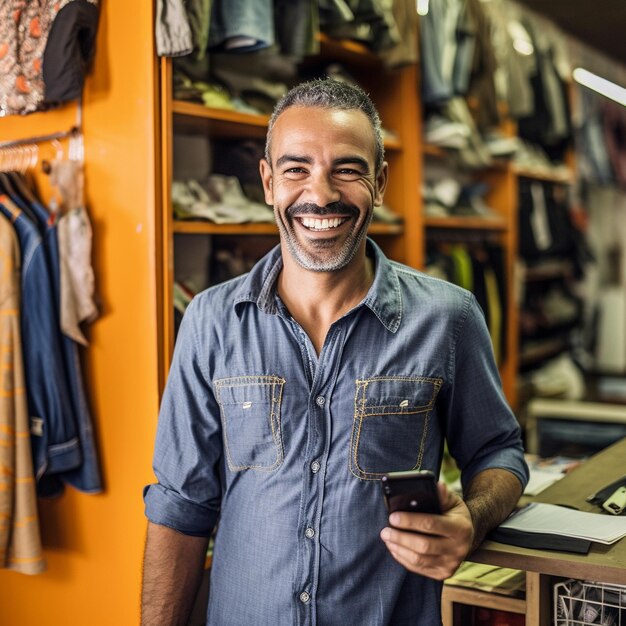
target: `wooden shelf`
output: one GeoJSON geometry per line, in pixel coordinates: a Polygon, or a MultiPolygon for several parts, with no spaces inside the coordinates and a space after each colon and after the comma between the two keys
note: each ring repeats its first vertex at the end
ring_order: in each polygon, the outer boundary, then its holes
{"type": "Polygon", "coordinates": [[[278,231],[277,226],[273,223],[217,224],[206,221],[192,221],[174,220],[174,224],[173,229],[174,233],[185,234],[214,235],[243,235],[247,236],[262,235],[278,235],[278,231]]]}
{"type": "MultiPolygon", "coordinates": [[[[212,135],[220,137],[256,137],[265,138],[269,117],[264,115],[257,115],[224,109],[206,107],[201,104],[179,100],[175,100],[171,103],[174,116],[174,129],[182,132],[193,133],[210,131],[212,135]]],[[[385,150],[402,150],[402,142],[396,136],[389,136],[384,138],[385,150]]]]}
{"type": "Polygon", "coordinates": [[[269,116],[252,114],[233,110],[207,107],[201,104],[182,100],[174,100],[172,106],[174,114],[193,117],[206,118],[216,121],[221,121],[245,125],[260,126],[265,130],[269,120],[269,116]]]}
{"type": "Polygon", "coordinates": [[[570,171],[567,174],[558,172],[554,173],[547,171],[546,172],[531,170],[521,167],[513,165],[513,171],[516,176],[545,182],[550,182],[564,184],[573,184],[574,180],[574,173],[570,171]]]}
{"type": "Polygon", "coordinates": [[[567,278],[571,276],[573,271],[571,262],[563,260],[556,260],[549,262],[545,262],[540,265],[525,267],[524,278],[525,282],[536,282],[567,278]]]}
{"type": "Polygon", "coordinates": [[[431,144],[424,143],[422,146],[422,151],[423,155],[442,159],[446,158],[448,154],[446,150],[438,146],[431,144]]]}
{"type": "MultiPolygon", "coordinates": [[[[173,225],[173,233],[184,234],[215,235],[239,235],[243,236],[266,235],[273,235],[278,236],[278,227],[273,223],[218,224],[206,221],[194,221],[174,220],[173,225]]],[[[368,231],[370,235],[380,236],[399,235],[403,234],[404,229],[402,224],[390,224],[372,223],[368,231]]]]}
{"type": "MultiPolygon", "coordinates": [[[[498,158],[494,158],[492,163],[484,168],[484,170],[508,171],[512,171],[516,176],[535,180],[563,184],[573,184],[575,177],[572,171],[566,172],[568,173],[533,170],[517,166],[507,159],[498,158]]],[[[439,159],[447,159],[453,152],[436,145],[424,143],[422,146],[422,155],[439,159]]]]}
{"type": "Polygon", "coordinates": [[[444,584],[442,600],[442,604],[449,603],[455,603],[500,610],[518,614],[526,614],[526,602],[524,599],[516,598],[459,586],[444,584]]]}
{"type": "Polygon", "coordinates": [[[521,368],[528,368],[539,364],[549,359],[557,356],[568,349],[569,344],[565,339],[557,337],[543,341],[537,341],[531,342],[532,345],[526,347],[522,346],[519,356],[519,363],[521,368]]]}
{"type": "Polygon", "coordinates": [[[402,150],[402,145],[400,139],[394,136],[384,136],[383,141],[385,149],[389,151],[402,150]]]}
{"type": "Polygon", "coordinates": [[[197,103],[175,100],[172,103],[172,110],[174,114],[174,130],[193,133],[210,131],[213,136],[232,137],[265,137],[269,116],[257,115],[224,109],[212,108],[197,103]]]}
{"type": "Polygon", "coordinates": [[[335,39],[330,37],[324,33],[317,33],[317,40],[320,42],[321,52],[324,57],[336,59],[337,61],[351,65],[381,65],[381,59],[364,45],[356,41],[345,39],[335,39]]]}
{"type": "Polygon", "coordinates": [[[477,217],[466,217],[460,216],[442,217],[424,216],[424,225],[428,228],[468,229],[475,230],[488,230],[503,231],[508,227],[504,218],[493,218],[493,219],[477,217]]]}

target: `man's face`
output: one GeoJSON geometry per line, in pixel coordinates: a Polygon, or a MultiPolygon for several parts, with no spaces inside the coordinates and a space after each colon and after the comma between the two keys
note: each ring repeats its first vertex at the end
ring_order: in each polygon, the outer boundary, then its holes
{"type": "Polygon", "coordinates": [[[271,166],[265,160],[261,161],[261,176],[263,180],[266,202],[273,206],[282,241],[298,265],[307,270],[328,272],[338,270],[348,265],[359,249],[364,250],[366,233],[373,213],[373,206],[381,204],[387,177],[387,164],[383,166],[377,176],[375,169],[375,141],[374,132],[366,115],[358,110],[343,110],[308,107],[290,107],[277,118],[273,131],[270,149],[271,166]]]}

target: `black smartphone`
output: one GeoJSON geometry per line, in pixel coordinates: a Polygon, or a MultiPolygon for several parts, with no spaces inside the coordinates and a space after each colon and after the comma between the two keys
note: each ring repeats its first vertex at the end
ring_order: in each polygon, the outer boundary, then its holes
{"type": "Polygon", "coordinates": [[[389,514],[395,511],[417,512],[441,514],[441,510],[438,493],[436,476],[430,471],[426,470],[412,470],[408,471],[392,472],[383,475],[381,481],[384,497],[389,514]]]}

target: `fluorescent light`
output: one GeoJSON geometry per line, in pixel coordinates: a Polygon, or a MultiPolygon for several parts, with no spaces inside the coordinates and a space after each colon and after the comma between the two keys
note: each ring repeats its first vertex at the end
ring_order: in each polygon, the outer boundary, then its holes
{"type": "Polygon", "coordinates": [[[575,68],[572,73],[573,78],[580,84],[591,89],[604,96],[615,101],[626,107],[626,89],[610,81],[588,71],[582,68],[575,68]]]}
{"type": "Polygon", "coordinates": [[[417,12],[420,16],[424,16],[428,14],[429,8],[429,0],[416,0],[416,6],[417,12]]]}

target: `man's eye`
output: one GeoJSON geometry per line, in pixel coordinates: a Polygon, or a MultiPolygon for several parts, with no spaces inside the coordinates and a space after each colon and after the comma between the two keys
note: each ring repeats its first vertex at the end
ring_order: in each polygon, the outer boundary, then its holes
{"type": "Polygon", "coordinates": [[[342,168],[336,171],[336,173],[339,176],[343,178],[356,178],[362,175],[360,171],[354,169],[348,168],[342,168]]]}
{"type": "Polygon", "coordinates": [[[305,173],[306,169],[299,167],[292,167],[294,168],[289,168],[285,170],[285,174],[298,174],[305,173]]]}

